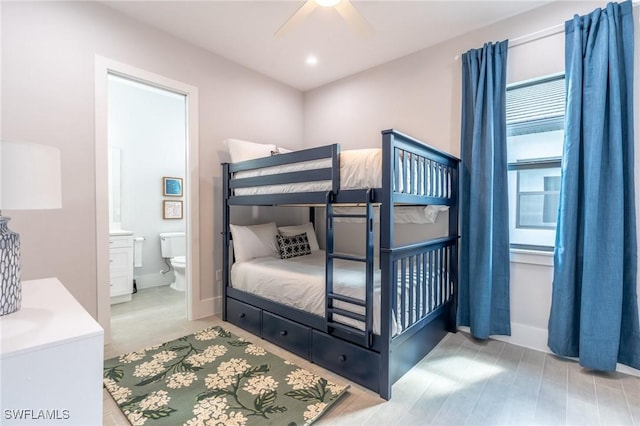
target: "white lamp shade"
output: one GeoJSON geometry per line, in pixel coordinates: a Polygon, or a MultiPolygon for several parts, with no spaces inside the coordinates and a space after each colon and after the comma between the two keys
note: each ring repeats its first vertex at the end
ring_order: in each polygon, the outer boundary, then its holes
{"type": "Polygon", "coordinates": [[[60,150],[54,147],[30,143],[22,143],[2,141],[0,145],[0,209],[15,210],[48,209],[61,208],[61,179],[60,150]]]}

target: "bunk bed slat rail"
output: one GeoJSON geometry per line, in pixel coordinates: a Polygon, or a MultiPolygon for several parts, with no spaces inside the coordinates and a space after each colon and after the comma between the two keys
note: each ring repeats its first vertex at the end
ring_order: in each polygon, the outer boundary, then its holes
{"type": "Polygon", "coordinates": [[[237,178],[230,182],[230,189],[264,186],[271,185],[284,184],[306,182],[332,180],[332,168],[323,168],[297,172],[282,173],[244,178],[237,178]]]}
{"type": "Polygon", "coordinates": [[[424,197],[429,197],[440,204],[444,201],[449,204],[453,204],[453,190],[452,185],[453,167],[433,160],[410,151],[403,150],[396,147],[394,151],[394,162],[395,166],[394,171],[394,192],[397,198],[399,194],[420,196],[421,203],[424,203],[424,197]]]}
{"type": "Polygon", "coordinates": [[[457,250],[457,236],[439,239],[428,243],[414,245],[388,250],[392,261],[392,275],[398,278],[390,283],[393,287],[390,293],[398,295],[390,301],[393,310],[396,314],[396,320],[400,329],[404,332],[427,317],[452,300],[456,290],[455,275],[450,272],[454,269],[452,252],[457,250]]]}
{"type": "Polygon", "coordinates": [[[444,153],[422,142],[395,130],[383,130],[383,151],[391,154],[393,198],[393,203],[422,205],[429,204],[454,206],[457,200],[455,177],[459,161],[456,157],[444,153]]]}
{"type": "Polygon", "coordinates": [[[259,169],[287,164],[326,159],[334,158],[339,152],[339,144],[333,144],[314,148],[305,149],[289,153],[280,154],[269,157],[259,158],[236,163],[229,163],[229,171],[233,173],[252,170],[259,169]]]}
{"type": "Polygon", "coordinates": [[[340,183],[339,175],[340,167],[339,158],[340,148],[338,144],[324,146],[313,148],[235,163],[228,164],[227,175],[229,189],[230,193],[228,199],[229,205],[268,205],[306,203],[315,204],[324,203],[326,191],[308,192],[286,192],[278,194],[236,195],[233,190],[245,188],[258,188],[273,185],[281,185],[285,186],[291,184],[328,181],[334,193],[338,192],[340,183]],[[330,164],[321,167],[315,166],[298,171],[284,172],[277,172],[269,171],[268,168],[286,165],[307,165],[304,163],[319,160],[329,160],[330,164]],[[243,176],[242,172],[253,172],[261,172],[260,176],[243,176]]]}

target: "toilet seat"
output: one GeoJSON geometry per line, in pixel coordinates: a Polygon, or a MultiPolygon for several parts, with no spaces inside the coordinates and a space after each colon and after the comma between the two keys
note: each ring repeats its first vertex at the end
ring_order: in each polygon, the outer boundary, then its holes
{"type": "Polygon", "coordinates": [[[176,257],[171,259],[171,264],[175,267],[186,267],[186,256],[178,256],[176,257]]]}

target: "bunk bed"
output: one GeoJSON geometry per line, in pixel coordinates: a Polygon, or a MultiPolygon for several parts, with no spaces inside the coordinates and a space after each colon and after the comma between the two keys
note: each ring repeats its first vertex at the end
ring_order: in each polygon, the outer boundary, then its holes
{"type": "MultiPolygon", "coordinates": [[[[356,187],[347,185],[344,173],[348,151],[340,153],[340,145],[336,144],[222,165],[223,187],[223,319],[378,393],[383,399],[391,399],[391,385],[429,352],[448,332],[456,329],[458,262],[458,187],[459,159],[395,130],[384,130],[382,134],[381,159],[373,178],[377,187],[356,187]],[[234,259],[231,217],[231,206],[277,206],[308,206],[313,223],[315,207],[324,208],[325,248],[308,253],[310,247],[302,240],[307,255],[286,259],[269,256],[252,259],[234,259]],[[394,242],[394,213],[403,206],[446,206],[448,213],[448,228],[445,236],[409,244],[396,246],[394,242]],[[360,256],[335,252],[334,220],[358,217],[365,225],[365,254],[360,256]],[[379,207],[379,250],[374,252],[374,206],[379,207]],[[337,208],[342,205],[362,206],[363,213],[341,213],[337,208]],[[310,293],[314,308],[296,303],[303,293],[310,293]],[[261,291],[251,290],[252,281],[269,276],[261,285],[261,291]],[[350,273],[350,264],[361,264],[362,275],[350,273]],[[269,289],[282,281],[286,287],[269,289]],[[352,283],[354,275],[359,283],[352,283]]],[[[272,224],[263,224],[262,231],[274,232],[272,224]]],[[[306,227],[291,228],[296,232],[310,228],[306,227]]]]}

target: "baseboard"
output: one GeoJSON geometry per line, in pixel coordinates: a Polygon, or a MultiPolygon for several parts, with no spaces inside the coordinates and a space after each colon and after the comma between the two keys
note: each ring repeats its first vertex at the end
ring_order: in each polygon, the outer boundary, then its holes
{"type": "Polygon", "coordinates": [[[150,288],[164,286],[171,284],[172,280],[171,281],[172,275],[168,277],[162,276],[157,273],[152,274],[136,275],[134,277],[138,289],[150,288]]]}
{"type": "Polygon", "coordinates": [[[620,364],[618,363],[616,367],[616,371],[619,372],[635,376],[640,377],[640,370],[636,369],[633,368],[626,365],[620,364]]]}
{"type": "MultiPolygon", "coordinates": [[[[547,345],[548,337],[548,330],[517,323],[511,323],[511,336],[500,336],[496,335],[491,337],[492,339],[543,352],[548,353],[552,353],[547,345]]],[[[640,370],[618,363],[615,371],[640,377],[640,370]]],[[[464,332],[470,333],[470,328],[466,326],[461,326],[457,328],[464,332]]]]}
{"type": "Polygon", "coordinates": [[[212,305],[214,310],[213,311],[213,315],[221,315],[222,313],[222,297],[220,296],[216,296],[218,297],[213,298],[213,303],[212,305]]]}
{"type": "Polygon", "coordinates": [[[551,352],[547,345],[548,337],[548,330],[523,324],[511,322],[511,336],[491,336],[496,340],[502,341],[516,345],[540,351],[549,353],[551,352]]]}
{"type": "Polygon", "coordinates": [[[221,298],[219,297],[215,298],[210,298],[204,299],[199,301],[198,305],[192,311],[193,320],[199,319],[214,315],[218,312],[216,309],[217,304],[220,302],[216,300],[221,298]]]}

